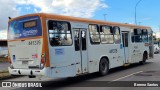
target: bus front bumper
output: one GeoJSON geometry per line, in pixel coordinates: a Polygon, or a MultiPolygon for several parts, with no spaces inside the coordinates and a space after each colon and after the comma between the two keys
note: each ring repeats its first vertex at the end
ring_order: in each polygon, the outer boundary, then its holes
{"type": "Polygon", "coordinates": [[[40,75],[47,76],[47,74],[49,70],[49,68],[37,69],[13,69],[9,67],[8,66],[9,73],[12,75],[34,75],[32,76],[36,75],[34,76],[40,75]]]}

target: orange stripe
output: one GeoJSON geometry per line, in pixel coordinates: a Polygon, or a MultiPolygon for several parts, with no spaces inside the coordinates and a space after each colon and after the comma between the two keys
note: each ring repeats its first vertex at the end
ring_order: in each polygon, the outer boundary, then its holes
{"type": "Polygon", "coordinates": [[[38,36],[36,37],[31,37],[25,38],[21,38],[13,40],[8,40],[8,42],[12,42],[16,41],[25,40],[35,39],[42,38],[42,36],[38,36]]]}
{"type": "Polygon", "coordinates": [[[128,24],[113,22],[109,22],[97,20],[93,20],[84,18],[73,17],[69,16],[58,15],[52,14],[41,13],[37,13],[35,14],[30,14],[26,15],[11,19],[10,21],[22,18],[32,16],[38,16],[42,17],[40,16],[45,17],[51,19],[64,20],[69,21],[84,22],[90,23],[93,24],[102,24],[107,25],[122,26],[126,26],[134,28],[141,28],[142,29],[151,28],[147,26],[140,26],[132,24],[128,24]]]}
{"type": "Polygon", "coordinates": [[[43,42],[42,53],[45,53],[46,55],[46,60],[45,67],[50,67],[50,63],[49,52],[48,42],[48,38],[47,35],[48,37],[47,32],[46,20],[44,16],[41,16],[41,23],[42,21],[41,25],[42,23],[43,37],[43,42]]]}

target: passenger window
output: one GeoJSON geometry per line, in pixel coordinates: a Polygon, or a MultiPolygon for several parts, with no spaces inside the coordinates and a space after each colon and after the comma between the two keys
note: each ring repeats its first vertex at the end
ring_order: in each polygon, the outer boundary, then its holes
{"type": "Polygon", "coordinates": [[[101,28],[100,32],[101,42],[102,44],[106,44],[113,43],[114,42],[113,37],[112,27],[110,26],[106,26],[105,25],[101,26],[100,30],[101,28]]]}
{"type": "Polygon", "coordinates": [[[148,34],[147,29],[143,29],[142,32],[142,38],[143,42],[148,42],[148,34]]]}
{"type": "Polygon", "coordinates": [[[90,40],[92,44],[99,44],[100,42],[99,34],[98,25],[89,25],[90,36],[90,40]]]}
{"type": "Polygon", "coordinates": [[[142,30],[140,29],[134,29],[132,35],[132,42],[142,42],[142,30]]]}
{"type": "Polygon", "coordinates": [[[121,41],[120,36],[120,28],[116,26],[114,28],[113,26],[114,36],[114,40],[115,44],[120,44],[121,41]]]}
{"type": "Polygon", "coordinates": [[[51,46],[67,46],[72,45],[71,31],[70,24],[67,22],[59,21],[55,21],[52,20],[48,21],[49,36],[49,38],[51,46]]]}

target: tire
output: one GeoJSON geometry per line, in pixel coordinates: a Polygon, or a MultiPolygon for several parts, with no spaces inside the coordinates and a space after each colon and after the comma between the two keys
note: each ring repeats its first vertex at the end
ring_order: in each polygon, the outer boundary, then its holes
{"type": "Polygon", "coordinates": [[[109,70],[109,64],[106,58],[102,58],[100,61],[99,66],[99,72],[101,76],[103,76],[107,74],[109,70]]]}
{"type": "Polygon", "coordinates": [[[27,77],[32,78],[36,78],[36,76],[30,75],[27,77]]]}
{"type": "Polygon", "coordinates": [[[143,58],[141,62],[139,63],[142,65],[146,63],[147,58],[147,54],[145,52],[143,55],[143,58]]]}

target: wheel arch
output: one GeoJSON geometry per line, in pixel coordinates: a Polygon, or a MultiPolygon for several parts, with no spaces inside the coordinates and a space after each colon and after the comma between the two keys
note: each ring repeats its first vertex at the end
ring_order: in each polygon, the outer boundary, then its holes
{"type": "Polygon", "coordinates": [[[100,64],[101,59],[104,58],[108,61],[109,68],[110,70],[110,62],[108,56],[102,56],[99,61],[100,64]]]}

